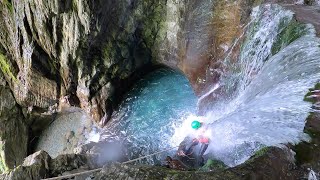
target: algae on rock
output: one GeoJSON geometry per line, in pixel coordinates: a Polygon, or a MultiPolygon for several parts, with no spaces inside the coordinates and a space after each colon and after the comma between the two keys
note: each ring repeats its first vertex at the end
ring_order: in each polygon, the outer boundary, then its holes
{"type": "Polygon", "coordinates": [[[289,22],[290,23],[281,22],[280,27],[281,28],[276,41],[273,43],[271,51],[272,51],[272,55],[276,54],[277,53],[282,49],[289,45],[289,44],[302,36],[308,34],[312,34],[308,32],[312,29],[307,25],[298,22],[294,19],[289,22]]]}

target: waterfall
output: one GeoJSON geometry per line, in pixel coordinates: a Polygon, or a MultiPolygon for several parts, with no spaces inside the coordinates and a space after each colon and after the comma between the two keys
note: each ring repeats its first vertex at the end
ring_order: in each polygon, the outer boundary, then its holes
{"type": "MultiPolygon", "coordinates": [[[[227,70],[222,74],[218,83],[201,97],[198,102],[211,94],[216,90],[224,92],[228,96],[217,98],[216,102],[211,106],[205,116],[199,118],[195,114],[195,109],[196,100],[187,81],[182,76],[166,70],[151,74],[130,92],[118,110],[113,116],[113,120],[101,135],[103,141],[122,141],[127,151],[127,158],[130,159],[149,154],[162,149],[176,146],[189,134],[194,133],[189,124],[195,119],[199,119],[210,124],[207,134],[210,138],[210,144],[206,154],[207,158],[213,158],[221,160],[229,166],[235,166],[245,161],[259,149],[266,146],[279,146],[286,143],[296,143],[310,138],[303,131],[305,120],[311,110],[311,104],[303,101],[305,94],[320,80],[320,39],[315,36],[315,30],[313,26],[300,24],[293,19],[293,13],[277,5],[263,5],[253,9],[250,22],[247,26],[244,34],[245,40],[241,46],[240,55],[236,62],[230,60],[226,57],[223,63],[227,70]]],[[[163,155],[150,158],[142,162],[152,164],[158,163],[163,159],[163,155]]]]}
{"type": "Polygon", "coordinates": [[[275,146],[285,143],[297,143],[302,140],[308,140],[308,136],[303,131],[305,120],[310,111],[311,104],[303,101],[305,94],[320,80],[320,39],[316,37],[314,28],[310,25],[301,25],[295,22],[292,18],[293,14],[277,5],[265,5],[254,8],[251,17],[253,22],[247,32],[245,41],[241,49],[241,54],[236,64],[226,64],[232,67],[230,71],[225,74],[219,83],[223,85],[227,92],[231,92],[229,100],[220,100],[220,102],[215,104],[207,114],[206,118],[211,124],[210,132],[211,142],[207,152],[212,156],[223,161],[229,166],[233,166],[241,163],[248,159],[257,150],[265,146],[275,146]],[[286,35],[292,32],[296,33],[293,39],[286,39],[286,35]]]}

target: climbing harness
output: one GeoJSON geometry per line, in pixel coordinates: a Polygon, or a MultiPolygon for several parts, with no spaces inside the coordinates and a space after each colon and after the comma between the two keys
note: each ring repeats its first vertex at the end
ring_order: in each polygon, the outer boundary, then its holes
{"type": "MultiPolygon", "coordinates": [[[[97,172],[102,170],[104,168],[99,168],[91,170],[80,172],[81,173],[76,173],[68,175],[56,177],[43,179],[41,180],[58,180],[63,179],[70,178],[81,175],[97,172]]],[[[164,152],[172,150],[180,146],[176,146],[174,147],[163,150],[155,152],[155,153],[144,156],[134,159],[121,163],[119,164],[128,164],[139,160],[144,159],[148,157],[154,156],[155,155],[160,154],[164,152]]]]}

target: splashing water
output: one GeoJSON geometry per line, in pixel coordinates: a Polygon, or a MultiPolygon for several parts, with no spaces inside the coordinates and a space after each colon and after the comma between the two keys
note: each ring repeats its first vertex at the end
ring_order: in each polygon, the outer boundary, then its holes
{"type": "MultiPolygon", "coordinates": [[[[308,140],[308,136],[303,131],[305,120],[310,110],[310,104],[303,101],[304,95],[307,93],[308,89],[313,87],[315,83],[319,82],[320,76],[320,39],[315,36],[315,31],[311,25],[306,25],[300,33],[301,37],[292,42],[282,42],[282,46],[278,50],[279,52],[272,56],[272,49],[279,40],[281,33],[285,31],[290,31],[289,27],[292,20],[292,13],[276,5],[266,5],[253,9],[252,18],[254,19],[248,32],[247,38],[242,47],[239,63],[234,65],[228,64],[233,67],[218,83],[224,85],[225,92],[230,92],[228,97],[215,104],[208,113],[205,118],[210,125],[210,137],[211,141],[207,153],[214,157],[223,161],[229,166],[233,166],[241,163],[248,159],[254,152],[265,146],[279,145],[282,143],[296,143],[302,140],[308,140]],[[288,45],[284,49],[283,45],[288,45]]],[[[176,138],[176,143],[182,139],[176,138]]]]}
{"type": "MultiPolygon", "coordinates": [[[[140,81],[128,95],[117,113],[113,115],[113,120],[102,135],[102,140],[113,141],[122,141],[127,151],[127,157],[131,159],[170,147],[176,147],[186,135],[195,133],[190,126],[191,122],[196,118],[209,124],[209,129],[206,133],[210,138],[210,144],[206,155],[221,160],[229,166],[234,166],[245,161],[256,151],[265,146],[279,145],[283,143],[296,143],[302,140],[308,140],[308,136],[303,133],[304,122],[310,111],[310,104],[302,100],[307,92],[320,78],[320,39],[316,37],[314,28],[310,25],[298,26],[293,23],[293,13],[277,5],[264,5],[253,9],[251,20],[246,33],[246,39],[242,46],[240,56],[237,63],[232,63],[225,59],[224,65],[228,67],[228,71],[221,78],[217,85],[213,85],[214,88],[220,87],[224,93],[212,106],[204,117],[195,117],[196,99],[187,81],[181,74],[168,70],[161,70],[150,74],[147,78],[140,81]],[[294,40],[290,33],[294,33],[294,40]],[[289,34],[290,39],[285,38],[289,34]]],[[[153,164],[158,163],[164,156],[157,156],[142,162],[153,164]]],[[[215,89],[211,89],[205,96],[210,96],[215,89]]]]}
{"type": "MultiPolygon", "coordinates": [[[[196,98],[187,79],[181,74],[172,70],[166,69],[161,69],[147,75],[144,79],[140,80],[133,89],[129,92],[117,113],[113,115],[113,121],[108,126],[102,137],[106,142],[111,140],[121,142],[127,151],[127,157],[131,159],[150,154],[156,151],[165,149],[171,146],[168,143],[174,131],[174,127],[179,126],[185,117],[195,113],[196,105],[196,98]]],[[[145,163],[149,163],[151,164],[158,163],[165,158],[161,156],[149,158],[143,161],[145,163]]]]}

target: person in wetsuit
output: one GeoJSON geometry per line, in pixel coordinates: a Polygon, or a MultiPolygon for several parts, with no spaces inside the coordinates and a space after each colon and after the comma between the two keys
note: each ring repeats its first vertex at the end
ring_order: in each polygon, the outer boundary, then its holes
{"type": "Polygon", "coordinates": [[[204,124],[198,121],[193,121],[191,125],[193,129],[197,130],[198,134],[196,137],[187,136],[180,144],[178,149],[177,154],[181,161],[191,167],[192,167],[196,168],[204,165],[204,158],[203,156],[208,147],[209,143],[209,138],[204,135],[204,134],[207,129],[208,128],[204,126],[204,124]],[[198,146],[200,142],[200,149],[197,148],[197,144],[198,146]]]}

